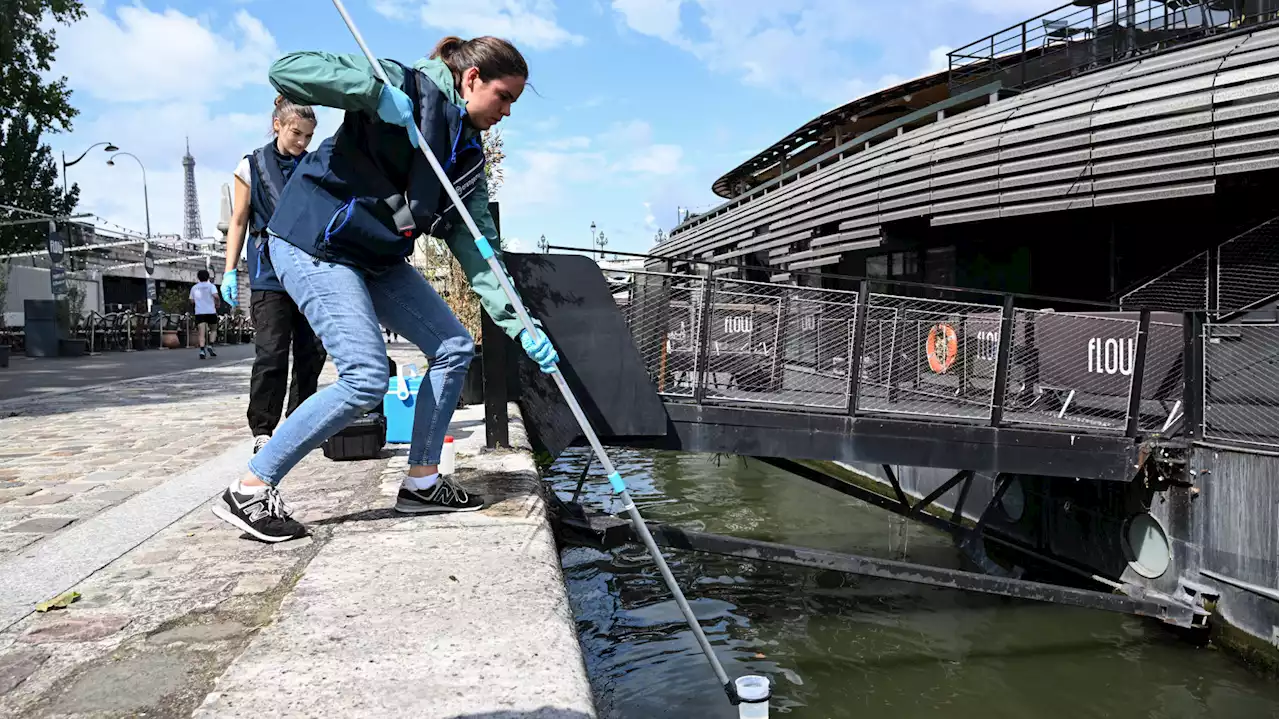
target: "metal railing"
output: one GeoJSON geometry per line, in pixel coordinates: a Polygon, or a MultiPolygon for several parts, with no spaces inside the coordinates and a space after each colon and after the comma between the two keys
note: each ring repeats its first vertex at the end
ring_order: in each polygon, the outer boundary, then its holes
{"type": "Polygon", "coordinates": [[[948,53],[950,86],[957,88],[999,77],[1007,88],[1027,89],[1102,66],[1198,39],[1277,19],[1277,0],[1076,0],[982,38],[948,53]]]}
{"type": "Polygon", "coordinates": [[[1218,318],[1253,309],[1275,300],[1280,292],[1280,237],[1277,218],[1273,218],[1181,263],[1119,296],[1120,307],[1127,309],[1143,308],[1178,312],[1209,309],[1218,318]]]}
{"type": "Polygon", "coordinates": [[[1197,435],[1203,439],[1275,448],[1280,441],[1278,430],[1280,426],[1280,363],[1280,326],[1275,323],[1231,323],[1204,326],[1202,335],[1203,371],[1199,380],[1202,406],[1201,425],[1196,428],[1197,435]]]}
{"type": "Polygon", "coordinates": [[[613,270],[612,293],[630,328],[638,351],[660,394],[672,401],[861,415],[898,415],[918,419],[1002,426],[1055,427],[1083,433],[1128,434],[1170,432],[1177,424],[1183,402],[1184,317],[1171,313],[1049,310],[1024,296],[989,294],[990,302],[939,299],[871,290],[894,285],[891,281],[861,280],[858,291],[756,282],[649,270],[613,270]]]}

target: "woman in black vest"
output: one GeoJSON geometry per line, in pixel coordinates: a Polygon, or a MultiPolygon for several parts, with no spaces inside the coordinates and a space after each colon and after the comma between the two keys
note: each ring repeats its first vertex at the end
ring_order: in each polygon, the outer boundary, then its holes
{"type": "Polygon", "coordinates": [[[380,324],[415,344],[429,359],[429,369],[417,395],[408,470],[395,503],[396,511],[418,514],[477,510],[484,502],[438,473],[441,449],[475,347],[470,335],[423,276],[406,261],[424,234],[446,242],[496,326],[518,341],[545,372],[554,372],[557,354],[544,334],[525,332],[482,253],[492,253],[498,237],[489,211],[481,133],[505,118],[522,92],[529,72],[523,57],[509,42],[488,36],[465,41],[449,36],[438,43],[432,54],[409,67],[388,59],[379,62],[390,84],[378,80],[364,56],[296,51],[273,64],[268,78],[281,94],[295,103],[329,106],[346,111],[340,129],[301,161],[285,187],[267,225],[269,254],[279,279],[322,340],[338,371],[338,380],[299,405],[249,463],[249,472],[229,488],[212,509],[221,519],[263,541],[276,542],[304,535],[305,528],[290,517],[275,487],[299,460],[367,409],[380,405],[388,388],[388,368],[380,324]],[[475,243],[417,145],[416,125],[485,238],[475,243]]]}
{"type": "Polygon", "coordinates": [[[279,422],[288,383],[287,417],[314,392],[326,358],[323,346],[275,274],[266,247],[266,226],[288,179],[306,153],[317,124],[312,107],[297,105],[278,95],[272,115],[273,140],[243,158],[236,169],[233,212],[227,237],[226,267],[221,286],[222,299],[237,307],[239,282],[237,266],[243,246],[247,263],[251,315],[255,330],[255,359],[252,369],[247,420],[255,439],[254,453],[265,445],[279,422]],[[293,373],[289,383],[289,350],[293,347],[293,373]]]}

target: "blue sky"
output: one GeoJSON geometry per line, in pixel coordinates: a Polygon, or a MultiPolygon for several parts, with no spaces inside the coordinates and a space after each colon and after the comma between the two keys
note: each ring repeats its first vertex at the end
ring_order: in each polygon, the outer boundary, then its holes
{"type": "MultiPolygon", "coordinates": [[[[498,190],[504,234],[517,248],[532,249],[541,234],[557,244],[586,245],[592,221],[608,236],[610,250],[645,251],[658,230],[674,226],[678,206],[707,209],[719,201],[709,190],[714,179],[813,117],[858,96],[941,67],[946,51],[1061,3],[1036,0],[462,0],[347,0],[347,6],[376,53],[409,62],[428,52],[442,34],[506,36],[517,44],[530,62],[532,85],[500,127],[505,139],[504,185],[498,190]]],[[[89,0],[87,19],[60,30],[56,72],[67,76],[80,112],[72,132],[48,136],[49,144],[73,158],[96,141],[110,141],[139,156],[147,168],[153,233],[179,233],[182,225],[182,157],[187,137],[195,157],[203,226],[208,237],[216,234],[219,191],[241,156],[267,141],[273,92],[266,80],[266,68],[281,54],[301,49],[358,52],[331,4],[322,0],[141,0],[129,3],[89,0]]],[[[130,229],[144,227],[141,173],[127,158],[108,168],[100,148],[67,173],[82,186],[82,207],[130,229]]],[[[318,139],[332,133],[341,118],[337,111],[321,111],[318,139]]]]}

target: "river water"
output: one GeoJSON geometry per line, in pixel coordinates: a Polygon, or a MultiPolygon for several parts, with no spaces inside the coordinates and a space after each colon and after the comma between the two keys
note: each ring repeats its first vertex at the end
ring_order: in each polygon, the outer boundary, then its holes
{"type": "MultiPolygon", "coordinates": [[[[667,559],[730,676],[768,674],[774,689],[772,714],[802,717],[938,717],[983,719],[1045,717],[1191,718],[1277,717],[1276,676],[1256,674],[1219,651],[1182,642],[1151,622],[1123,615],[714,556],[666,551],[667,559]]],[[[945,535],[757,462],[703,455],[615,450],[612,454],[645,518],[697,530],[950,567],[963,567],[962,558],[945,535]]],[[[562,550],[562,565],[601,718],[622,719],[736,717],[650,559],[641,547],[605,551],[571,546],[562,550]]],[[[571,493],[588,455],[571,449],[546,472],[563,498],[571,493]]],[[[597,464],[582,497],[588,506],[616,511],[597,464]]]]}

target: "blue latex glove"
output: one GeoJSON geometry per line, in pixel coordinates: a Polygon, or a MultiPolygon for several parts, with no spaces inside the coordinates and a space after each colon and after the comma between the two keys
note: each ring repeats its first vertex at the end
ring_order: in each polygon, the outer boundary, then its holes
{"type": "Polygon", "coordinates": [[[529,334],[527,330],[522,329],[519,338],[523,349],[539,366],[544,373],[553,373],[557,371],[556,363],[559,359],[558,354],[545,334],[539,331],[536,339],[529,334]]]}
{"type": "Polygon", "coordinates": [[[384,84],[379,97],[377,111],[378,117],[384,122],[407,128],[410,141],[414,148],[418,147],[417,134],[414,129],[416,125],[413,114],[413,107],[411,99],[402,91],[397,88],[384,84]]]}
{"type": "Polygon", "coordinates": [[[226,303],[234,307],[238,305],[238,273],[236,269],[224,272],[220,288],[221,296],[226,303]]]}

